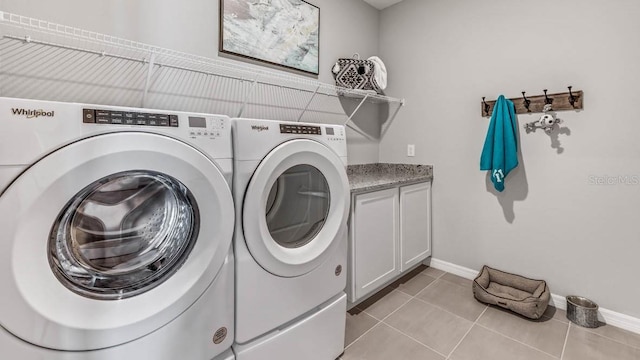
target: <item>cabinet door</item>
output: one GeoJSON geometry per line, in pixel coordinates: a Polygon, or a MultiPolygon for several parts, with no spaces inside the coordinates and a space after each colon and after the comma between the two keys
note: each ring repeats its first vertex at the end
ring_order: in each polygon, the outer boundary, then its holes
{"type": "Polygon", "coordinates": [[[431,182],[426,182],[412,185],[400,187],[400,243],[401,271],[404,271],[419,263],[431,255],[431,182]]]}
{"type": "Polygon", "coordinates": [[[398,189],[394,188],[355,196],[352,223],[352,258],[353,264],[352,268],[355,279],[353,283],[355,295],[351,302],[355,301],[370,293],[399,274],[398,253],[398,236],[399,200],[398,189]]]}

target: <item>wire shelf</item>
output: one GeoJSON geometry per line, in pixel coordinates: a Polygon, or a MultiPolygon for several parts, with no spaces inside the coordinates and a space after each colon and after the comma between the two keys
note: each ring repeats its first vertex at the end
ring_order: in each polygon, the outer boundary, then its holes
{"type": "Polygon", "coordinates": [[[234,61],[217,60],[72,27],[0,11],[0,96],[151,108],[171,110],[225,114],[234,117],[252,117],[268,119],[346,124],[369,139],[376,139],[349,122],[359,110],[369,108],[370,113],[394,114],[380,121],[388,127],[405,100],[335,86],[304,77],[256,68],[234,61]]]}

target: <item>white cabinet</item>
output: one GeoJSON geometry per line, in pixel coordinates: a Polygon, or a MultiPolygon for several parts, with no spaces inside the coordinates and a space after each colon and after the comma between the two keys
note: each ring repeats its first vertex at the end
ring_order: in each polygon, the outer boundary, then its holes
{"type": "Polygon", "coordinates": [[[400,234],[399,238],[400,244],[400,270],[405,271],[415,266],[431,255],[431,182],[426,182],[413,185],[405,186],[400,188],[400,234]]]}
{"type": "Polygon", "coordinates": [[[354,290],[353,299],[360,298],[386,283],[400,273],[400,266],[397,254],[399,209],[399,196],[397,187],[365,194],[356,195],[352,205],[352,214],[350,232],[351,237],[352,263],[350,268],[353,279],[354,290]]]}
{"type": "Polygon", "coordinates": [[[353,195],[349,231],[349,269],[347,291],[351,303],[357,302],[399,277],[406,271],[419,264],[431,254],[431,182],[421,183],[360,194],[353,195]]]}

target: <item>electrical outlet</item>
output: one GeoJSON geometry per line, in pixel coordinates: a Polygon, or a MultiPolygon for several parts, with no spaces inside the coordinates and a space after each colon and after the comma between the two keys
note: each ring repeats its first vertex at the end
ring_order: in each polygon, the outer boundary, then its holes
{"type": "Polygon", "coordinates": [[[408,144],[407,147],[407,156],[410,157],[414,157],[415,155],[415,145],[413,144],[408,144]]]}

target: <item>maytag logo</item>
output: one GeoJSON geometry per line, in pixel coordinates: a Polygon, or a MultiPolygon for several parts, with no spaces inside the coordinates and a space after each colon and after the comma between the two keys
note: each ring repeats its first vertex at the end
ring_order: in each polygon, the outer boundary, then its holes
{"type": "Polygon", "coordinates": [[[269,127],[264,125],[252,125],[251,128],[253,130],[255,130],[259,132],[265,131],[269,130],[269,127]]]}
{"type": "Polygon", "coordinates": [[[32,110],[21,108],[12,108],[12,112],[14,116],[15,115],[25,116],[28,118],[49,117],[54,117],[56,112],[52,111],[45,111],[41,109],[37,110],[32,110]]]}

